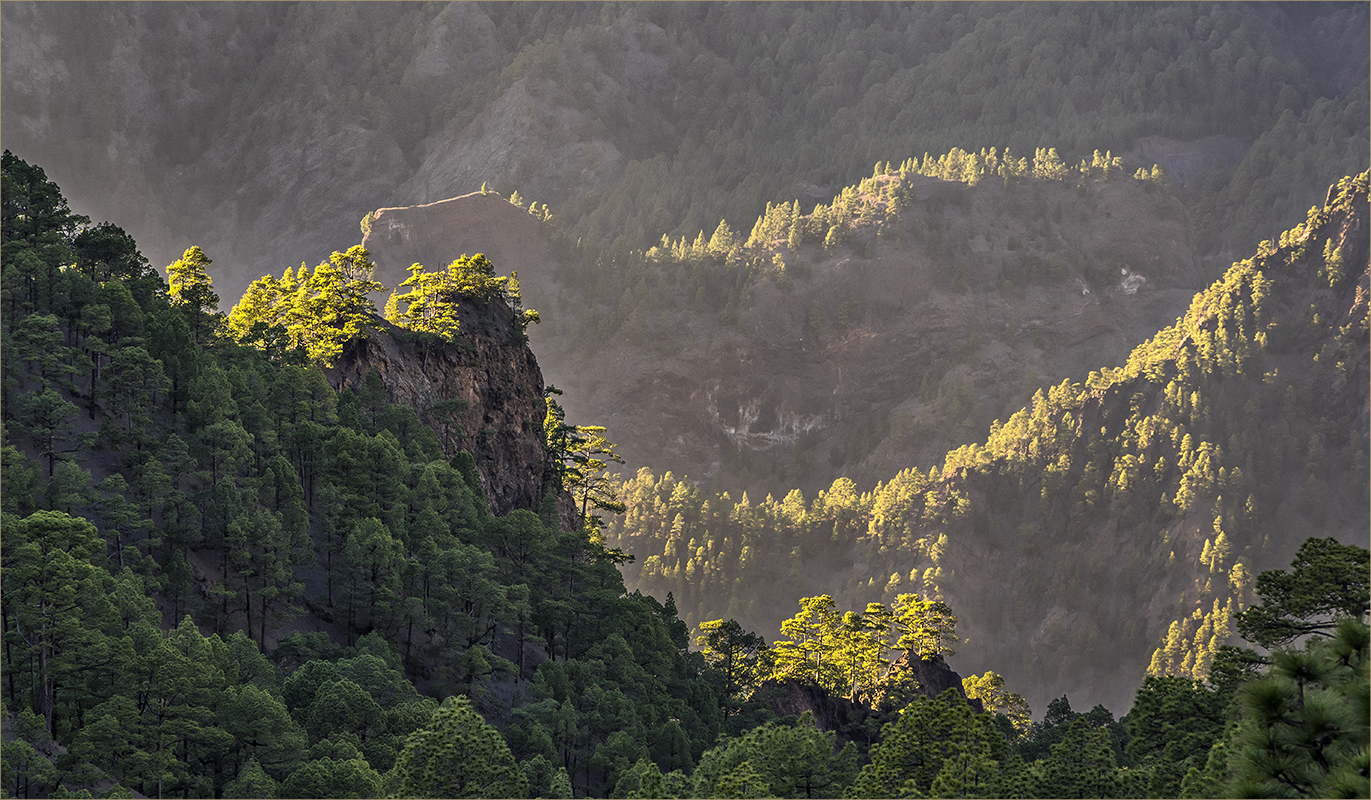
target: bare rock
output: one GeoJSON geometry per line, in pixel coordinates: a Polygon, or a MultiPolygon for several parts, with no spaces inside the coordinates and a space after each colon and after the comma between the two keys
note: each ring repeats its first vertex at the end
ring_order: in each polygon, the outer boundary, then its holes
{"type": "Polygon", "coordinates": [[[781,681],[768,680],[757,690],[770,710],[778,716],[797,716],[806,712],[811,712],[817,727],[822,731],[838,730],[858,720],[865,715],[866,709],[844,698],[832,696],[822,687],[792,679],[781,681]]]}
{"type": "Polygon", "coordinates": [[[978,713],[984,710],[981,701],[977,699],[967,698],[963,689],[961,676],[949,667],[941,655],[935,654],[929,660],[916,656],[911,658],[906,653],[894,661],[890,668],[891,673],[905,672],[917,682],[919,694],[933,699],[948,689],[955,689],[978,713]]]}
{"type": "Polygon", "coordinates": [[[510,308],[500,301],[487,304],[465,303],[460,307],[461,335],[455,344],[425,341],[382,320],[373,319],[374,335],[348,342],[332,368],[324,370],[335,389],[359,389],[373,370],[380,376],[390,402],[411,406],[422,421],[437,430],[449,457],[464,449],[473,455],[490,511],[500,517],[516,509],[538,510],[547,455],[542,433],[546,408],[543,396],[543,377],[533,353],[516,333],[510,308]],[[433,410],[437,404],[454,399],[464,405],[450,417],[442,418],[433,410]]]}
{"type": "MultiPolygon", "coordinates": [[[[777,716],[797,716],[806,712],[812,713],[816,725],[821,731],[842,730],[855,723],[860,723],[871,711],[865,706],[842,697],[835,697],[818,685],[793,679],[765,681],[758,689],[758,695],[777,716]]],[[[954,689],[978,714],[985,711],[980,700],[967,698],[962,688],[961,677],[949,667],[939,654],[927,660],[916,657],[901,656],[890,666],[889,675],[908,674],[901,677],[913,678],[913,695],[935,698],[948,689],[954,689]]]]}

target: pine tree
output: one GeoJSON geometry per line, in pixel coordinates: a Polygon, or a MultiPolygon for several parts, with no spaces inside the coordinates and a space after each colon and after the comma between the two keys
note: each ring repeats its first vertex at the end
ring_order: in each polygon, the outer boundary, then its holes
{"type": "Polygon", "coordinates": [[[925,599],[913,594],[900,594],[894,608],[896,632],[898,636],[896,647],[905,650],[908,655],[929,659],[936,655],[952,656],[955,652],[953,646],[959,639],[955,633],[956,619],[950,607],[942,601],[925,599]]]}
{"type": "Polygon", "coordinates": [[[501,735],[480,717],[465,696],[448,697],[427,725],[409,736],[395,766],[400,782],[398,794],[407,797],[465,797],[492,798],[525,796],[527,785],[501,735]]]}
{"type": "Polygon", "coordinates": [[[216,313],[220,299],[213,290],[211,278],[206,270],[211,261],[198,246],[192,246],[185,251],[182,258],[168,266],[168,293],[173,302],[184,309],[195,341],[201,341],[201,330],[207,329],[206,317],[216,313]]]}

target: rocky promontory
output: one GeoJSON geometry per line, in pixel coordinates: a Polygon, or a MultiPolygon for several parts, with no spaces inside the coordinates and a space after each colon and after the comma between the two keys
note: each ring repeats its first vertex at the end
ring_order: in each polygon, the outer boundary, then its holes
{"type": "Polygon", "coordinates": [[[516,509],[538,510],[547,455],[542,432],[546,412],[543,377],[536,358],[516,329],[510,309],[503,302],[464,302],[459,307],[461,328],[458,340],[452,343],[402,329],[373,318],[371,335],[349,341],[326,375],[334,388],[360,390],[374,370],[386,390],[388,402],[412,406],[422,422],[433,427],[449,457],[464,449],[473,455],[490,511],[500,517],[516,509]]]}

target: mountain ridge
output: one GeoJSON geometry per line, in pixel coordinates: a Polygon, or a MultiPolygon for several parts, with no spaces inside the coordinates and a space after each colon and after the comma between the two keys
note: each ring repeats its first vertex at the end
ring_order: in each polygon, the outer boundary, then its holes
{"type": "Polygon", "coordinates": [[[65,6],[17,3],[4,7],[6,146],[43,164],[92,215],[120,219],[159,265],[179,257],[187,236],[216,254],[219,289],[236,296],[255,276],[327,256],[368,209],[427,201],[473,190],[483,182],[549,203],[586,242],[646,247],[664,232],[676,236],[715,224],[714,217],[743,218],[810,190],[855,182],[874,160],[951,146],[1057,146],[1073,158],[1096,146],[1140,155],[1128,168],[1159,163],[1189,178],[1187,165],[1141,154],[1151,136],[1188,144],[1235,136],[1248,149],[1233,169],[1208,169],[1185,182],[1201,248],[1218,267],[1256,243],[1258,232],[1317,201],[1324,180],[1355,169],[1365,149],[1365,42],[1350,33],[1366,26],[1361,7],[1204,5],[1189,7],[860,7],[560,7],[555,11],[496,4],[332,9],[177,5],[103,7],[73,14],[65,6]],[[1067,61],[1042,62],[1049,41],[1067,61]]]}
{"type": "Polygon", "coordinates": [[[1231,636],[1231,616],[1250,601],[1252,575],[1284,561],[1311,525],[1346,541],[1359,541],[1367,527],[1365,473],[1368,447],[1367,212],[1365,174],[1336,184],[1332,203],[1231,269],[1226,277],[1193,297],[1188,313],[1135,350],[1123,366],[1092,371],[1080,385],[1064,380],[991,429],[986,441],[950,451],[926,472],[908,468],[868,489],[842,477],[825,491],[758,502],[692,486],[688,476],[641,472],[620,485],[630,509],[610,530],[610,541],[640,557],[626,569],[626,584],[651,592],[673,591],[688,623],[733,616],[757,631],[772,629],[794,609],[760,587],[799,597],[828,592],[847,608],[917,590],[945,598],[965,616],[963,656],[1005,674],[1034,675],[1041,684],[1023,692],[1037,708],[1067,687],[1088,702],[1127,703],[1121,689],[1148,673],[1203,676],[1202,656],[1231,636]],[[1265,434],[1243,425],[1247,418],[1261,421],[1265,434]]]}
{"type": "Polygon", "coordinates": [[[1120,362],[1131,348],[1181,313],[1201,279],[1187,213],[1170,191],[1123,177],[1090,180],[1085,189],[1054,181],[985,181],[979,186],[903,172],[883,178],[881,192],[902,192],[901,218],[888,225],[856,224],[850,242],[785,250],[783,272],[721,270],[706,264],[620,260],[614,268],[576,263],[581,257],[532,216],[493,193],[468,195],[419,207],[379,209],[363,242],[375,255],[380,274],[396,280],[413,261],[434,266],[466,252],[484,251],[502,268],[524,276],[528,304],[543,311],[544,323],[529,333],[551,382],[569,391],[563,401],[574,418],[599,420],[615,433],[630,472],[644,464],[755,491],[817,490],[832,469],[869,482],[911,462],[926,463],[962,443],[972,430],[1012,411],[1013,393],[1064,374],[1079,380],[1092,368],[1120,362]],[[701,281],[712,281],[708,302],[691,299],[701,281]],[[955,285],[943,269],[948,260],[957,263],[955,285]]]}

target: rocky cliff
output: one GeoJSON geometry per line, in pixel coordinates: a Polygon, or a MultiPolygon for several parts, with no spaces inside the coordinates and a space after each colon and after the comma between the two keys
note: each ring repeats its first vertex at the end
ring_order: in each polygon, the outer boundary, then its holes
{"type": "MultiPolygon", "coordinates": [[[[860,723],[872,712],[865,705],[832,695],[820,686],[791,679],[782,681],[768,680],[756,690],[769,709],[778,716],[797,716],[806,712],[812,713],[815,723],[820,730],[843,730],[860,723]]],[[[965,699],[977,713],[984,713],[984,707],[979,699],[967,698],[962,688],[960,675],[949,667],[940,654],[927,660],[917,657],[901,656],[891,667],[891,673],[907,673],[914,683],[913,694],[933,699],[948,689],[953,689],[965,699]]]]}
{"type": "Polygon", "coordinates": [[[351,340],[326,374],[334,388],[360,390],[373,370],[379,376],[390,402],[412,406],[421,420],[435,429],[449,457],[464,449],[473,455],[490,510],[500,516],[516,509],[538,510],[547,455],[541,430],[545,414],[543,374],[534,355],[515,328],[509,307],[500,302],[485,304],[464,303],[460,308],[461,338],[453,345],[401,329],[375,318],[373,335],[351,340]]]}

